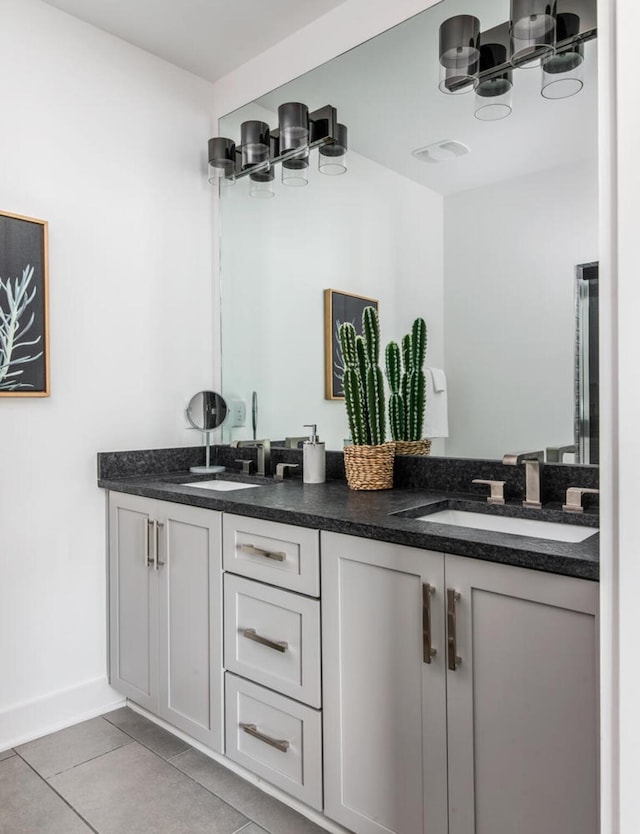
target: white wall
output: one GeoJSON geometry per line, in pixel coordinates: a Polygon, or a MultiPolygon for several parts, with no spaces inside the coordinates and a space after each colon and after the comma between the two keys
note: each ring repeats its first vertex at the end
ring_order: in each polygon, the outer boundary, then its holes
{"type": "MultiPolygon", "coordinates": [[[[223,188],[221,205],[222,251],[223,362],[222,389],[227,401],[238,395],[250,403],[252,390],[257,390],[259,405],[258,433],[260,437],[281,438],[306,434],[305,424],[315,423],[328,449],[341,449],[349,434],[344,401],[324,399],[325,365],[323,291],[329,287],[379,300],[382,352],[389,339],[399,340],[419,314],[426,319],[429,333],[428,363],[441,367],[443,351],[442,314],[442,200],[441,196],[355,153],[349,153],[347,174],[329,177],[317,172],[317,151],[312,153],[308,186],[299,189],[281,186],[278,166],[274,198],[259,201],[248,196],[248,180],[223,188]]],[[[225,434],[234,439],[251,437],[250,429],[232,429],[225,434]]]]}
{"type": "Polygon", "coordinates": [[[211,125],[211,85],[35,0],[1,0],[0,63],[2,102],[0,209],[49,221],[51,393],[50,399],[1,399],[0,410],[0,748],[113,702],[117,696],[106,687],[104,494],[96,487],[96,451],[193,444],[193,434],[185,431],[182,411],[190,394],[212,382],[211,200],[205,174],[205,148],[211,125]]]}
{"type": "Polygon", "coordinates": [[[598,260],[598,166],[594,160],[556,168],[447,197],[444,202],[445,353],[448,382],[450,436],[446,442],[446,455],[499,459],[505,454],[574,443],[575,265],[598,260]]]}

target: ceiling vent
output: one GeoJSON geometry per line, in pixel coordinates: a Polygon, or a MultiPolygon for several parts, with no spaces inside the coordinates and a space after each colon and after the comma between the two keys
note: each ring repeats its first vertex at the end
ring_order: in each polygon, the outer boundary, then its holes
{"type": "Polygon", "coordinates": [[[470,148],[463,143],[457,140],[443,140],[412,151],[412,155],[422,162],[437,163],[448,161],[465,155],[470,152],[470,148]]]}

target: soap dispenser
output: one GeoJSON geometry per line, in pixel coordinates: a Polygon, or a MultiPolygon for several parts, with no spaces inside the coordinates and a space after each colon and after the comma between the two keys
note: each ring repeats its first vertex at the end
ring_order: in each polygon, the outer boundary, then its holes
{"type": "Polygon", "coordinates": [[[304,442],[303,447],[303,482],[309,484],[325,482],[325,444],[320,442],[316,430],[318,425],[314,424],[306,424],[304,426],[312,429],[309,440],[304,442]]]}

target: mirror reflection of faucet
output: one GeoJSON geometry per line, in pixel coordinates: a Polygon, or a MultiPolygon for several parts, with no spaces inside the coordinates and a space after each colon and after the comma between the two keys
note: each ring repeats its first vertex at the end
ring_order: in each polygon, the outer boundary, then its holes
{"type": "Polygon", "coordinates": [[[233,448],[257,448],[257,468],[256,475],[264,477],[269,477],[271,473],[271,445],[269,439],[260,439],[258,440],[236,440],[231,442],[230,445],[233,448]]]}
{"type": "Polygon", "coordinates": [[[525,464],[525,499],[522,503],[523,507],[541,509],[542,505],[540,498],[540,489],[541,485],[540,468],[541,464],[544,460],[544,451],[536,451],[517,454],[507,454],[503,456],[502,464],[507,465],[517,465],[521,463],[525,464]]]}

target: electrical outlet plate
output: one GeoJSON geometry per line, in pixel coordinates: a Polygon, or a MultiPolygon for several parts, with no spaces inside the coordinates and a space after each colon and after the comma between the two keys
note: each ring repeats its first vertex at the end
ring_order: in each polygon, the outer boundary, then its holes
{"type": "Polygon", "coordinates": [[[242,427],[246,426],[246,401],[239,399],[235,399],[230,401],[231,423],[231,427],[242,427]]]}

